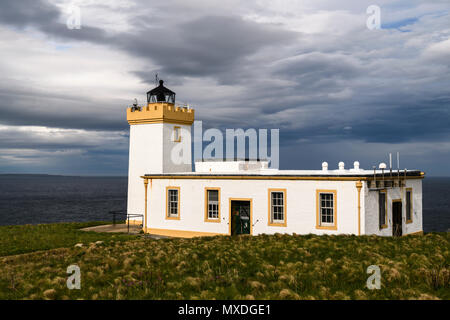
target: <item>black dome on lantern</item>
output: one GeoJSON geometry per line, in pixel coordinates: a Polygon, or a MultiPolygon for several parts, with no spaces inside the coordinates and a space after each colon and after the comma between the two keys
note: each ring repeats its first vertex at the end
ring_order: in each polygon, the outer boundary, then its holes
{"type": "Polygon", "coordinates": [[[160,80],[159,82],[159,86],[147,92],[147,103],[163,102],[170,103],[175,103],[175,92],[174,92],[167,88],[163,85],[164,81],[160,80]]]}

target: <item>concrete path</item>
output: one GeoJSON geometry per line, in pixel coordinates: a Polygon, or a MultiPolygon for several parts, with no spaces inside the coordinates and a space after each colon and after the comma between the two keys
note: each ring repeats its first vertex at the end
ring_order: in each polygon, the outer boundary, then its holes
{"type": "MultiPolygon", "coordinates": [[[[86,231],[102,232],[113,233],[128,233],[128,225],[126,224],[118,224],[114,225],[110,224],[112,225],[102,225],[84,228],[79,230],[86,231]]],[[[142,229],[141,226],[137,225],[131,225],[130,223],[129,230],[129,234],[139,234],[142,229]]],[[[158,239],[169,238],[166,236],[154,235],[150,234],[146,234],[142,236],[158,239]]]]}
{"type": "MultiPolygon", "coordinates": [[[[104,232],[111,233],[128,233],[128,228],[127,224],[118,224],[114,225],[110,224],[112,225],[102,225],[84,228],[80,230],[85,231],[104,232]]],[[[136,225],[130,225],[129,228],[129,233],[132,234],[138,234],[142,228],[140,226],[136,225]]]]}

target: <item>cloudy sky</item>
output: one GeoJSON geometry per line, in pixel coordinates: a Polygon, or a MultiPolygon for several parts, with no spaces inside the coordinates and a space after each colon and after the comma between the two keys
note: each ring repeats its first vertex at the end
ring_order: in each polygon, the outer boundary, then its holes
{"type": "Polygon", "coordinates": [[[267,0],[245,1],[156,0],[140,1],[111,0],[107,1],[21,0],[1,0],[0,8],[0,173],[39,173],[95,175],[126,175],[128,163],[128,125],[125,118],[125,109],[136,98],[143,104],[146,92],[153,87],[156,72],[177,95],[177,99],[195,106],[197,120],[203,120],[203,127],[232,128],[280,128],[280,168],[285,169],[318,169],[325,160],[335,169],[340,160],[349,165],[358,159],[364,169],[387,160],[389,152],[400,152],[402,168],[421,169],[431,176],[450,175],[450,2],[446,0],[345,0],[267,0]],[[370,15],[366,11],[371,4],[381,7],[381,29],[370,30],[365,23],[370,15]],[[81,11],[81,29],[71,29],[66,26],[74,5],[81,11]]]}

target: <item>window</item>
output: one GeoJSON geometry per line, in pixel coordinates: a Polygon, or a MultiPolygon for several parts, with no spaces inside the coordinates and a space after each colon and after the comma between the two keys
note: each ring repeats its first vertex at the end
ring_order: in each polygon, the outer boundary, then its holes
{"type": "Polygon", "coordinates": [[[406,189],[406,223],[412,223],[412,209],[413,211],[412,204],[412,189],[408,188],[410,189],[406,189]]]}
{"type": "Polygon", "coordinates": [[[382,229],[387,227],[387,195],[385,191],[380,191],[379,196],[379,228],[382,229]]]}
{"type": "Polygon", "coordinates": [[[321,205],[320,212],[321,220],[320,218],[321,225],[333,225],[334,223],[334,201],[333,194],[331,193],[321,193],[320,196],[321,205]]]}
{"type": "Polygon", "coordinates": [[[167,195],[166,193],[167,201],[167,208],[166,219],[177,219],[177,221],[180,217],[179,206],[179,187],[167,187],[167,195]]]}
{"type": "Polygon", "coordinates": [[[181,142],[181,128],[177,126],[175,126],[174,129],[174,142],[181,142]]]}
{"type": "Polygon", "coordinates": [[[324,229],[337,230],[337,222],[336,220],[337,214],[336,210],[337,206],[336,204],[337,200],[336,191],[334,190],[317,190],[317,216],[316,229],[324,229]]]}
{"type": "Polygon", "coordinates": [[[269,189],[269,226],[286,226],[286,189],[269,189]]]}
{"type": "Polygon", "coordinates": [[[206,196],[205,203],[205,221],[208,222],[220,222],[220,188],[206,188],[205,191],[205,198],[206,196]]]}

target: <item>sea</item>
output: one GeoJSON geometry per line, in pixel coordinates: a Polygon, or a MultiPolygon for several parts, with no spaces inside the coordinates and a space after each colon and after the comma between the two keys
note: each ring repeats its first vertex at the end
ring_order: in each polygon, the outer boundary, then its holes
{"type": "MultiPolygon", "coordinates": [[[[127,177],[89,177],[42,175],[0,175],[0,225],[41,224],[45,223],[66,222],[111,221],[112,217],[111,211],[121,211],[126,212],[127,194],[127,177]]],[[[425,232],[450,232],[450,177],[428,177],[423,180],[423,228],[425,232]]],[[[125,219],[125,215],[118,215],[116,219],[125,219]]]]}

